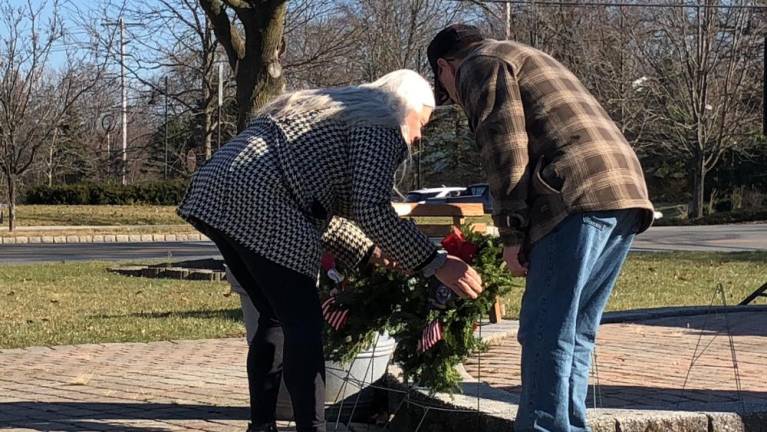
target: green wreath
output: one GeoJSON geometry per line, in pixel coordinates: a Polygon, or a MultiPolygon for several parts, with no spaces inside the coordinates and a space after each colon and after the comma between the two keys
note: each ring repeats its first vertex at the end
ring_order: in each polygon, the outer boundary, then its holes
{"type": "Polygon", "coordinates": [[[370,269],[360,272],[336,267],[331,257],[324,257],[320,281],[323,311],[328,322],[325,331],[326,359],[348,363],[361,352],[370,348],[380,333],[387,332],[398,341],[393,360],[402,368],[406,379],[433,392],[458,392],[461,378],[455,367],[477,352],[487,348],[475,334],[476,326],[488,314],[496,299],[511,290],[513,280],[503,261],[503,246],[496,237],[475,232],[469,225],[459,229],[455,228],[442,242],[450,254],[458,256],[475,268],[482,277],[484,290],[477,300],[462,300],[432,277],[428,279],[421,276],[406,276],[390,270],[370,269]]]}

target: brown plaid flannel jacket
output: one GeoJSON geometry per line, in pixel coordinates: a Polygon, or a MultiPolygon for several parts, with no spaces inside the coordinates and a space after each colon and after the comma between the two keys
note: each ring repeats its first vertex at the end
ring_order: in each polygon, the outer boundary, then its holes
{"type": "Polygon", "coordinates": [[[485,40],[467,56],[457,71],[456,83],[459,100],[467,115],[481,153],[494,201],[494,219],[505,245],[525,243],[529,245],[545,236],[571,213],[637,208],[645,210],[642,232],[652,223],[653,207],[649,200],[642,169],[636,155],[618,128],[598,102],[569,70],[547,54],[519,43],[508,41],[485,40]]]}

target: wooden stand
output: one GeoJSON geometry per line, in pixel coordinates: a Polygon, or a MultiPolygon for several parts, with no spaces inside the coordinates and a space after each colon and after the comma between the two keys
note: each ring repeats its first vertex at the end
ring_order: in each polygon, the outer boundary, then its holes
{"type": "MultiPolygon", "coordinates": [[[[466,217],[476,217],[485,215],[483,205],[479,203],[453,204],[427,204],[405,203],[392,203],[395,209],[400,217],[416,218],[414,217],[450,218],[450,222],[441,224],[430,222],[418,225],[419,229],[430,237],[442,237],[448,234],[453,226],[459,227],[466,223],[466,217]]],[[[496,323],[501,321],[504,313],[502,304],[496,299],[490,313],[490,323],[496,323]]],[[[486,232],[487,228],[487,224],[483,223],[475,223],[473,227],[475,231],[482,233],[486,232]]]]}

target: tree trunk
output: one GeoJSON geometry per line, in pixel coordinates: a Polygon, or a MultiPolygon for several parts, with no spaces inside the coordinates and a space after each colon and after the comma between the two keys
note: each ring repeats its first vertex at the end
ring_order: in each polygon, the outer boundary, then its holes
{"type": "Polygon", "coordinates": [[[212,157],[212,140],[213,130],[212,109],[211,107],[205,107],[204,111],[203,120],[203,148],[204,160],[206,161],[212,157]]]}
{"type": "Polygon", "coordinates": [[[198,164],[200,167],[203,163],[211,158],[213,152],[212,147],[213,121],[212,116],[213,107],[212,106],[210,83],[204,78],[202,85],[202,102],[201,106],[202,112],[201,126],[202,142],[201,148],[199,149],[198,164]]]}
{"type": "Polygon", "coordinates": [[[54,129],[52,141],[49,150],[48,168],[47,172],[48,182],[48,186],[52,188],[53,178],[53,169],[54,171],[53,159],[55,146],[58,133],[58,128],[54,129]]]}
{"type": "MultiPolygon", "coordinates": [[[[213,156],[212,144],[213,126],[212,113],[214,109],[214,98],[212,98],[214,77],[215,71],[214,65],[216,44],[213,38],[213,32],[209,19],[206,15],[205,25],[203,30],[204,34],[203,40],[202,71],[201,77],[202,101],[203,116],[202,121],[202,143],[201,156],[204,156],[203,162],[208,160],[213,156]]],[[[214,81],[219,85],[217,76],[214,81]]]]}
{"type": "Polygon", "coordinates": [[[706,173],[704,162],[704,156],[702,153],[695,155],[693,170],[692,201],[688,213],[688,217],[692,219],[703,217],[705,177],[706,173]]]}
{"type": "Polygon", "coordinates": [[[236,70],[238,113],[237,132],[241,132],[258,110],[271,100],[275,96],[284,91],[285,85],[284,75],[280,63],[280,53],[282,45],[287,2],[281,1],[272,1],[259,10],[250,10],[245,13],[250,14],[249,24],[245,25],[246,42],[245,47],[246,54],[240,61],[236,70]]]}
{"type": "Polygon", "coordinates": [[[9,215],[8,219],[9,225],[9,231],[15,231],[16,225],[16,180],[13,175],[6,174],[7,190],[8,201],[9,215]]]}

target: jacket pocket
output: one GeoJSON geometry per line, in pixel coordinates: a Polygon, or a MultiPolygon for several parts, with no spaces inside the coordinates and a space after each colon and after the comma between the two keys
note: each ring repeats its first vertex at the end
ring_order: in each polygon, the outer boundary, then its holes
{"type": "Polygon", "coordinates": [[[540,157],[537,162],[533,171],[532,176],[532,187],[534,192],[541,195],[561,194],[561,190],[558,189],[549,184],[542,176],[542,172],[544,168],[544,157],[540,157]]]}

